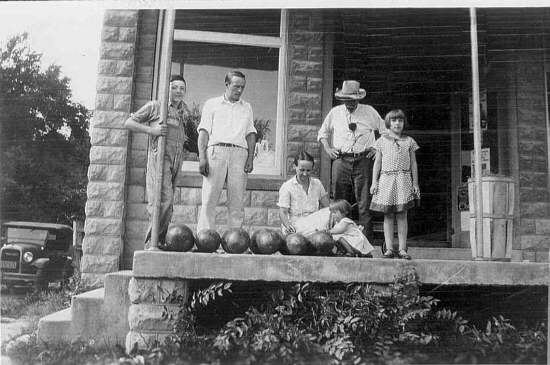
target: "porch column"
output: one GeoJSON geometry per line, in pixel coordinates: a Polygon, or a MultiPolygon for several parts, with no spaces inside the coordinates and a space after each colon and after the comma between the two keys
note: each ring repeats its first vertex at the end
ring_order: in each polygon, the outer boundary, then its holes
{"type": "Polygon", "coordinates": [[[85,236],[82,244],[83,254],[81,263],[82,281],[85,287],[95,287],[103,285],[104,274],[119,270],[121,254],[123,249],[125,190],[127,171],[128,132],[122,125],[131,110],[136,36],[137,36],[138,10],[107,10],[104,17],[98,74],[94,115],[90,125],[90,135],[91,143],[86,206],[85,236]]]}
{"type": "Polygon", "coordinates": [[[480,115],[479,77],[478,62],[478,48],[477,29],[476,8],[470,8],[470,20],[471,52],[472,74],[472,94],[474,135],[474,162],[475,174],[474,174],[476,189],[475,219],[476,223],[476,258],[483,258],[483,229],[482,216],[483,212],[481,166],[481,138],[480,115]]]}

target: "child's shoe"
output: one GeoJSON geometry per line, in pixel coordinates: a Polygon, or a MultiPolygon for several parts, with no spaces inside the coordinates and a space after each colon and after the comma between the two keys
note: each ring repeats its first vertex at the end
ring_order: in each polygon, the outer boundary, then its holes
{"type": "Polygon", "coordinates": [[[383,258],[387,258],[390,259],[395,257],[396,253],[396,252],[390,249],[389,249],[383,254],[383,258]]]}
{"type": "Polygon", "coordinates": [[[356,256],[354,257],[365,258],[373,258],[372,254],[370,253],[365,254],[359,253],[358,253],[354,255],[356,256]]]}
{"type": "Polygon", "coordinates": [[[406,252],[408,251],[401,249],[403,250],[399,250],[399,252],[397,254],[398,257],[402,259],[411,260],[411,256],[406,252]]]}

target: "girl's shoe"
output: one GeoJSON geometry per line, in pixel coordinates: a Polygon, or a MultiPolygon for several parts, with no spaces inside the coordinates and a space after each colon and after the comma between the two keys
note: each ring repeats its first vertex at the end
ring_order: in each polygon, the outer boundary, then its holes
{"type": "Polygon", "coordinates": [[[411,258],[411,257],[407,252],[406,250],[399,250],[399,252],[397,254],[398,257],[402,259],[410,260],[411,258]]]}
{"type": "Polygon", "coordinates": [[[394,258],[396,254],[396,252],[390,249],[389,249],[383,254],[383,258],[394,258]]]}

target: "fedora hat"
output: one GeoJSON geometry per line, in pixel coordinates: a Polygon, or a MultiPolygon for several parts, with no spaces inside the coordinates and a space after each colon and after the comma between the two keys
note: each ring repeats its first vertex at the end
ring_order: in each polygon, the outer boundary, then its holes
{"type": "Polygon", "coordinates": [[[337,89],[335,93],[335,98],[339,100],[358,100],[363,99],[366,95],[365,89],[361,89],[359,81],[351,80],[345,80],[342,85],[342,89],[337,89]]]}

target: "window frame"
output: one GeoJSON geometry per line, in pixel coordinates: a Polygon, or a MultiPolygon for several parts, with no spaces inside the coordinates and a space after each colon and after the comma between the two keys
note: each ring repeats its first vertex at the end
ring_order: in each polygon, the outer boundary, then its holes
{"type": "MultiPolygon", "coordinates": [[[[253,174],[249,175],[248,189],[256,187],[262,190],[269,190],[279,186],[286,177],[286,150],[287,92],[288,44],[288,14],[286,9],[281,9],[279,37],[265,36],[246,34],[178,29],[173,30],[173,41],[197,42],[275,48],[279,50],[278,62],[277,89],[277,109],[275,144],[275,167],[259,170],[255,165],[253,174]]],[[[202,176],[198,173],[198,161],[183,161],[182,172],[176,182],[176,186],[200,187],[202,183],[202,176]]],[[[155,65],[159,65],[161,58],[166,54],[160,48],[160,42],[157,41],[155,65]]],[[[158,87],[158,67],[155,66],[155,70],[153,90],[156,98],[158,87]]],[[[224,92],[221,87],[217,93],[214,89],[212,98],[224,92]]],[[[159,19],[159,27],[162,26],[162,19],[159,19]]]]}

